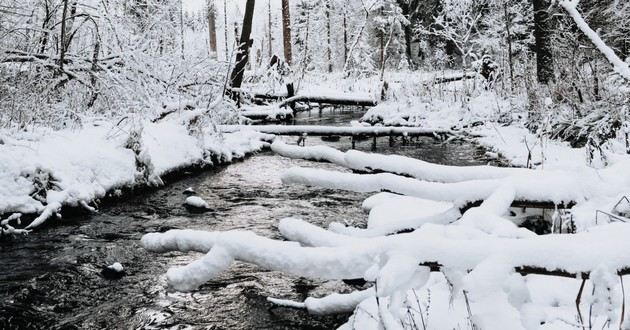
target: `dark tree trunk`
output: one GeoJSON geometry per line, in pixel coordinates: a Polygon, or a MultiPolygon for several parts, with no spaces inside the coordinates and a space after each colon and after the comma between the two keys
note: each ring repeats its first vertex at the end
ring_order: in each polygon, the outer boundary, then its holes
{"type": "MultiPolygon", "coordinates": [[[[244,71],[248,61],[249,55],[249,49],[251,44],[250,39],[255,4],[255,0],[247,0],[240,41],[238,52],[236,56],[235,66],[231,74],[230,81],[231,90],[240,88],[243,80],[244,71]]],[[[232,97],[236,98],[239,93],[230,91],[232,97]]]]}
{"type": "Polygon", "coordinates": [[[289,0],[282,0],[282,12],[283,34],[284,52],[285,62],[291,66],[292,60],[292,49],[291,30],[291,26],[289,0]]]}
{"type": "Polygon", "coordinates": [[[216,32],[217,34],[216,27],[216,9],[214,5],[214,2],[208,1],[208,10],[207,15],[209,30],[209,45],[211,56],[217,57],[217,37],[216,32]]]}
{"type": "Polygon", "coordinates": [[[415,13],[412,13],[412,10],[416,11],[417,4],[415,2],[417,1],[410,1],[398,0],[398,5],[402,12],[403,16],[405,16],[410,23],[404,26],[405,52],[410,68],[415,68],[415,62],[413,58],[412,48],[413,36],[413,28],[415,21],[415,13]],[[412,5],[414,8],[412,9],[412,5]]]}
{"type": "Polygon", "coordinates": [[[326,6],[325,10],[327,26],[327,54],[328,68],[328,72],[331,73],[333,72],[332,51],[331,34],[331,2],[332,1],[328,0],[326,2],[326,6]]]}
{"type": "Polygon", "coordinates": [[[537,68],[537,75],[539,83],[547,84],[554,80],[552,45],[551,35],[552,31],[551,17],[548,11],[550,4],[549,0],[533,0],[534,10],[534,17],[535,29],[534,33],[536,42],[537,68]]]}

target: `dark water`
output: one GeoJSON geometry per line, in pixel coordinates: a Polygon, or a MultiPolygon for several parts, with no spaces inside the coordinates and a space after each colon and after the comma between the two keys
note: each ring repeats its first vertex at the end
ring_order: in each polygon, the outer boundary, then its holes
{"type": "MultiPolygon", "coordinates": [[[[287,159],[265,152],[238,163],[189,176],[156,191],[142,193],[102,207],[98,214],[81,216],[55,221],[23,238],[0,241],[0,329],[100,329],[330,329],[343,323],[347,316],[312,317],[303,311],[272,307],[265,299],[269,296],[301,300],[309,296],[352,290],[340,281],[325,283],[292,277],[238,262],[230,270],[193,293],[169,292],[163,275],[170,266],[187,264],[201,255],[193,253],[152,254],[143,250],[138,243],[144,233],[180,228],[215,230],[245,229],[271,238],[280,238],[276,227],[279,219],[290,216],[299,217],[324,227],[331,221],[346,221],[360,225],[367,218],[360,209],[361,202],[367,195],[315,188],[282,185],[279,178],[283,169],[297,165],[338,170],[334,165],[287,159]],[[190,213],[181,205],[185,198],[182,191],[191,186],[212,206],[212,211],[200,214],[190,213]],[[118,280],[109,280],[100,275],[102,268],[114,262],[121,262],[128,275],[118,280]]],[[[379,138],[377,152],[401,154],[444,164],[478,164],[482,152],[473,145],[459,142],[444,144],[429,138],[422,138],[404,147],[399,143],[390,149],[388,138],[379,138]]],[[[296,123],[307,124],[343,125],[361,116],[355,112],[337,111],[301,113],[296,123]]],[[[343,149],[351,148],[349,140],[342,138],[339,142],[325,143],[343,149]]],[[[370,150],[371,140],[357,144],[357,149],[370,150]]],[[[307,145],[323,144],[319,138],[309,138],[307,145]]]]}

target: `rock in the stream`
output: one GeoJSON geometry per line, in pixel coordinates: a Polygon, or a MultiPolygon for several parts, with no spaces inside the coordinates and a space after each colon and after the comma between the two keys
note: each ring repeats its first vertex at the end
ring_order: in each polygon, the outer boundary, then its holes
{"type": "Polygon", "coordinates": [[[119,279],[126,275],[124,268],[119,262],[115,262],[115,263],[106,267],[102,269],[101,274],[104,278],[113,280],[115,279],[119,279]]]}
{"type": "Polygon", "coordinates": [[[193,195],[197,194],[196,193],[192,187],[189,187],[183,191],[183,194],[188,196],[193,195]]]}
{"type": "Polygon", "coordinates": [[[191,196],[187,197],[184,203],[185,207],[186,207],[190,210],[195,211],[205,211],[210,209],[208,203],[201,198],[197,196],[191,196]]]}

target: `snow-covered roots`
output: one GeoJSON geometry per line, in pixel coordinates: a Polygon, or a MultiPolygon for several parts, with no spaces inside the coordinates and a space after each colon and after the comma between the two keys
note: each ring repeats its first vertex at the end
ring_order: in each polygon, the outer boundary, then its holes
{"type": "MultiPolygon", "coordinates": [[[[281,219],[278,228],[287,241],[269,239],[244,231],[211,232],[180,230],[147,234],[142,239],[142,245],[151,252],[194,251],[204,253],[203,257],[185,266],[170,268],[167,273],[168,283],[177,290],[186,291],[194,290],[230,267],[234,261],[251,263],[267,269],[319,280],[364,279],[373,286],[350,293],[308,298],[303,303],[270,297],[268,301],[285,307],[300,308],[319,314],[354,311],[344,329],[441,329],[450,328],[515,329],[536,329],[545,324],[561,327],[582,326],[586,320],[576,317],[575,299],[581,279],[589,279],[589,299],[583,299],[577,310],[589,310],[591,321],[615,325],[621,320],[620,285],[613,280],[630,273],[630,225],[614,224],[592,228],[573,235],[538,235],[517,226],[507,215],[513,202],[519,198],[544,198],[555,202],[588,198],[586,191],[571,192],[566,188],[556,192],[540,188],[541,180],[550,179],[549,174],[517,169],[467,168],[460,171],[453,167],[416,163],[419,167],[409,167],[405,172],[417,174],[412,178],[385,173],[363,175],[306,169],[290,169],[284,176],[284,183],[298,183],[367,192],[379,192],[365,201],[362,207],[369,212],[367,228],[353,228],[333,221],[327,230],[296,218],[281,219]],[[484,201],[461,214],[459,206],[468,201],[484,201]],[[422,176],[433,176],[431,182],[415,179],[422,176]],[[538,185],[536,190],[532,187],[534,179],[538,185]],[[380,192],[393,191],[404,195],[380,192]]],[[[295,150],[294,154],[322,159],[333,157],[338,165],[342,163],[341,154],[327,150],[319,154],[311,150],[295,150]]],[[[369,160],[381,159],[380,168],[389,166],[386,156],[356,154],[369,160]]],[[[343,162],[347,164],[352,153],[345,153],[343,162]]]]}

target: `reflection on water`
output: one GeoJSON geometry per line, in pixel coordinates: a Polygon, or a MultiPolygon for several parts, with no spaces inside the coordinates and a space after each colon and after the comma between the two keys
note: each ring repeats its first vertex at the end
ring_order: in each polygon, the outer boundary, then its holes
{"type": "MultiPolygon", "coordinates": [[[[280,238],[276,227],[279,219],[290,216],[299,217],[324,227],[331,221],[342,221],[359,225],[367,218],[360,209],[361,201],[368,195],[299,186],[283,186],[280,181],[281,170],[293,166],[308,166],[327,169],[340,169],[333,165],[286,159],[264,152],[239,163],[201,173],[173,183],[157,191],[139,194],[102,207],[98,214],[80,216],[56,221],[24,238],[0,241],[0,328],[23,329],[107,328],[300,329],[329,329],[340,325],[348,316],[311,317],[303,311],[272,307],[265,299],[270,296],[301,300],[310,295],[323,294],[330,291],[347,292],[352,289],[341,282],[326,283],[287,276],[242,263],[236,263],[231,269],[193,293],[168,292],[163,274],[169,267],[187,264],[201,255],[174,252],[160,255],[147,253],[137,243],[144,233],[179,228],[189,228],[205,230],[250,230],[270,238],[280,238]],[[182,205],[185,196],[181,193],[188,187],[193,187],[211,206],[211,211],[200,214],[189,213],[182,205]],[[106,280],[100,274],[102,268],[114,262],[122,262],[128,275],[119,280],[106,280]]],[[[445,164],[477,164],[478,149],[469,144],[456,143],[442,144],[427,137],[405,146],[398,142],[390,149],[388,138],[378,138],[378,152],[400,154],[445,164]]],[[[300,114],[296,123],[307,124],[346,125],[349,121],[360,117],[360,113],[344,111],[324,111],[321,116],[315,111],[300,114]]],[[[351,148],[349,138],[341,138],[339,142],[325,143],[343,149],[351,148]]],[[[357,144],[359,150],[370,150],[372,141],[364,141],[357,144]]],[[[323,144],[320,138],[308,138],[307,145],[323,144]]]]}

